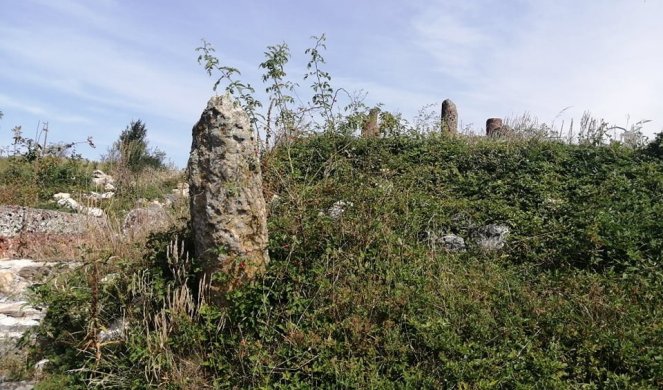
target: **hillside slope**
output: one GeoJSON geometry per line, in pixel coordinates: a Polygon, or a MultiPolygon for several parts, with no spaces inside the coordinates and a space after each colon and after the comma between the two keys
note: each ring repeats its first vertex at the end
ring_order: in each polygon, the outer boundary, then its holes
{"type": "Polygon", "coordinates": [[[148,246],[154,250],[145,259],[98,264],[95,272],[115,274],[111,282],[90,282],[89,274],[67,275],[67,283],[41,287],[37,296],[52,309],[38,333],[35,359],[46,356],[52,360],[50,381],[64,381],[70,387],[111,383],[137,389],[155,384],[177,388],[228,387],[309,388],[557,388],[659,388],[663,386],[663,201],[663,162],[640,151],[618,146],[591,147],[549,142],[437,137],[393,137],[369,140],[320,134],[274,150],[263,157],[265,195],[270,204],[269,230],[271,263],[265,276],[232,294],[228,308],[195,307],[197,288],[195,260],[164,249],[177,232],[182,248],[190,248],[186,228],[153,237],[148,246]],[[119,317],[128,322],[123,339],[101,344],[90,342],[91,323],[110,327],[119,317]],[[502,249],[486,250],[473,243],[487,225],[507,226],[510,232],[502,249]],[[438,238],[452,233],[468,243],[465,251],[449,251],[438,238]]]}

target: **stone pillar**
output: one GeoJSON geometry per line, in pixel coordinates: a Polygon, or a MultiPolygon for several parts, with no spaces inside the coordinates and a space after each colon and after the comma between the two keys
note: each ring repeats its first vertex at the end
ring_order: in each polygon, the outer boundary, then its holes
{"type": "Polygon", "coordinates": [[[192,131],[193,140],[188,166],[191,218],[197,258],[201,261],[205,277],[210,284],[210,298],[213,303],[224,303],[225,293],[238,285],[251,279],[264,270],[269,261],[265,202],[263,197],[260,164],[255,151],[256,142],[247,113],[229,96],[213,96],[192,131]]]}
{"type": "Polygon", "coordinates": [[[441,109],[441,130],[443,134],[456,134],[458,130],[458,115],[456,106],[450,99],[446,99],[442,102],[441,109]]]}
{"type": "Polygon", "coordinates": [[[365,121],[363,125],[361,134],[362,138],[367,138],[378,137],[379,135],[378,116],[379,118],[380,109],[377,107],[373,107],[369,112],[368,116],[365,121]]]}
{"type": "Polygon", "coordinates": [[[496,132],[500,130],[503,126],[503,122],[501,118],[489,118],[486,122],[486,136],[490,136],[497,135],[496,132]]]}

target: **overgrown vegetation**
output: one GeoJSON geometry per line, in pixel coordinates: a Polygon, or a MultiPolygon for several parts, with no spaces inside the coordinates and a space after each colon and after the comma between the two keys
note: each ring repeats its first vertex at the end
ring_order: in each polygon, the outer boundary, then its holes
{"type": "Polygon", "coordinates": [[[354,139],[368,112],[361,95],[333,88],[322,57],[324,35],[306,52],[310,57],[306,79],[312,81],[312,101],[297,106],[284,67],[290,57],[287,44],[268,47],[262,67],[270,101],[263,116],[251,86],[238,80],[239,70],[221,63],[208,42],[203,42],[198,60],[209,74],[221,72],[218,81],[250,114],[257,133],[266,135],[261,154],[265,197],[269,202],[270,263],[265,274],[232,292],[225,307],[208,304],[186,221],[151,237],[145,246],[136,243],[88,251],[82,265],[34,289],[34,300],[49,308],[43,324],[24,340],[33,347],[30,363],[48,357],[47,376],[36,388],[462,388],[651,388],[663,388],[663,228],[661,136],[642,149],[640,143],[607,142],[608,124],[588,118],[565,140],[555,128],[523,120],[502,137],[440,136],[437,116],[425,108],[411,124],[386,110],[380,114],[381,139],[354,139]],[[493,223],[510,226],[511,234],[504,249],[490,253],[470,244],[466,252],[448,252],[431,238],[452,233],[470,239],[479,227],[493,223]],[[348,99],[344,107],[337,106],[340,93],[348,99]],[[342,203],[339,213],[328,211],[342,203]]]}
{"type": "Polygon", "coordinates": [[[120,135],[118,140],[113,145],[104,158],[106,161],[120,165],[124,169],[134,173],[150,168],[155,169],[162,169],[166,168],[165,160],[166,156],[164,152],[158,149],[150,150],[147,138],[147,129],[145,124],[140,120],[136,120],[131,122],[120,135]]]}
{"type": "Polygon", "coordinates": [[[89,186],[91,174],[94,169],[94,164],[87,162],[76,151],[76,145],[85,144],[94,148],[94,144],[91,138],[80,142],[65,142],[47,143],[48,127],[45,123],[34,138],[24,136],[21,126],[16,126],[12,129],[13,141],[11,145],[0,148],[0,203],[48,207],[48,202],[54,193],[66,191],[78,192],[89,186]]]}
{"type": "Polygon", "coordinates": [[[0,149],[0,203],[43,208],[58,208],[53,199],[54,194],[63,192],[70,193],[81,202],[102,207],[107,213],[118,216],[135,207],[140,199],[150,200],[157,199],[168,193],[182,180],[182,173],[167,164],[165,153],[155,148],[150,148],[147,139],[147,128],[141,120],[133,121],[122,133],[100,162],[85,160],[75,148],[82,144],[95,148],[91,136],[84,141],[47,143],[48,128],[46,123],[34,138],[24,136],[20,125],[13,128],[13,143],[0,149]],[[98,168],[117,178],[118,186],[115,197],[102,203],[86,201],[83,195],[93,191],[104,191],[92,183],[92,172],[98,168]]]}
{"type": "Polygon", "coordinates": [[[68,386],[202,388],[206,387],[333,388],[479,388],[514,387],[658,388],[663,385],[663,273],[660,268],[663,209],[657,199],[663,188],[663,163],[643,152],[621,146],[579,146],[547,141],[402,136],[367,140],[331,135],[316,136],[274,149],[264,157],[265,194],[271,201],[269,222],[271,263],[265,276],[234,292],[226,308],[208,306],[198,287],[195,260],[185,254],[191,249],[186,229],[153,237],[144,260],[120,259],[98,262],[35,291],[50,308],[44,325],[37,331],[38,357],[49,356],[55,378],[67,378],[68,386]],[[504,250],[489,254],[471,246],[465,253],[449,253],[430,244],[429,233],[455,233],[468,238],[476,227],[489,223],[510,225],[512,234],[504,250]],[[98,332],[122,319],[127,324],[124,336],[107,344],[94,342],[98,332]],[[325,212],[340,199],[350,205],[337,221],[325,212]]]}

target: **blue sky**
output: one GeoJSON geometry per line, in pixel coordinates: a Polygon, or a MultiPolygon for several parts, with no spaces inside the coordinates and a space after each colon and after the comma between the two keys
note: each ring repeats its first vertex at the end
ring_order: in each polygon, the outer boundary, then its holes
{"type": "Polygon", "coordinates": [[[307,59],[303,51],[312,44],[310,36],[326,33],[328,50],[324,54],[334,87],[367,91],[366,104],[383,103],[386,110],[400,112],[411,119],[422,106],[451,98],[458,104],[460,120],[480,131],[487,117],[513,117],[528,112],[545,122],[578,119],[585,110],[620,127],[641,119],[651,119],[644,132],[650,136],[663,129],[663,74],[660,70],[663,58],[663,1],[653,0],[615,0],[595,1],[547,0],[405,1],[383,0],[288,1],[270,0],[218,1],[128,0],[27,0],[3,2],[0,14],[0,109],[5,115],[0,121],[0,146],[11,143],[10,128],[21,124],[27,136],[33,134],[40,120],[49,122],[50,140],[74,141],[93,136],[97,149],[80,146],[79,150],[92,159],[105,152],[131,120],[142,119],[147,125],[151,145],[161,148],[180,168],[186,164],[191,141],[191,129],[212,93],[212,82],[197,63],[195,50],[203,37],[214,45],[223,63],[240,68],[243,78],[262,90],[258,65],[263,59],[266,46],[286,42],[293,54],[287,71],[304,89],[309,83],[302,80],[307,59]]]}

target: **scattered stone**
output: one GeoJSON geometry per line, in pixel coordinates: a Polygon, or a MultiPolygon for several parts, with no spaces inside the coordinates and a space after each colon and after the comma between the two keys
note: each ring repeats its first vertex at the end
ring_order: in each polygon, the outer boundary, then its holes
{"type": "Polygon", "coordinates": [[[103,200],[112,199],[115,194],[116,193],[110,191],[102,193],[98,193],[93,191],[88,194],[84,194],[83,196],[84,198],[96,201],[103,200]]]}
{"type": "Polygon", "coordinates": [[[474,233],[474,240],[478,247],[486,251],[492,251],[502,249],[510,232],[509,226],[495,224],[491,224],[480,228],[474,233]]]}
{"type": "Polygon", "coordinates": [[[268,210],[271,214],[272,213],[276,210],[283,205],[283,200],[279,195],[275,194],[274,193],[268,203],[268,210]]]}
{"type": "Polygon", "coordinates": [[[442,102],[441,109],[441,130],[443,134],[456,134],[458,127],[458,115],[456,105],[450,99],[446,99],[442,102]]]}
{"type": "Polygon", "coordinates": [[[462,237],[452,234],[448,234],[441,237],[434,237],[434,244],[450,252],[462,252],[466,250],[466,245],[464,240],[462,237]]]}
{"type": "Polygon", "coordinates": [[[56,201],[59,206],[75,211],[79,213],[95,217],[103,217],[105,214],[103,210],[99,208],[93,207],[88,207],[80,205],[77,201],[73,199],[69,193],[58,193],[53,195],[53,197],[56,201]]]}
{"type": "Polygon", "coordinates": [[[275,194],[271,197],[271,198],[269,202],[270,207],[277,207],[282,201],[281,197],[279,195],[275,194]]]}
{"type": "Polygon", "coordinates": [[[0,237],[10,238],[27,233],[37,233],[67,235],[74,234],[78,235],[86,232],[92,227],[98,227],[102,225],[103,220],[95,218],[90,218],[84,215],[67,213],[59,211],[38,209],[16,206],[0,206],[0,237]]]}
{"type": "Polygon", "coordinates": [[[50,361],[49,359],[43,359],[39,361],[34,365],[34,368],[37,372],[37,374],[41,374],[46,366],[50,361]]]}
{"type": "Polygon", "coordinates": [[[354,205],[353,203],[348,201],[348,202],[341,200],[340,200],[336,202],[328,209],[327,214],[329,217],[335,220],[339,219],[345,212],[348,207],[353,207],[354,205]]]}
{"type": "Polygon", "coordinates": [[[104,173],[103,171],[99,170],[95,170],[92,174],[92,181],[96,187],[100,187],[107,191],[114,191],[115,187],[114,185],[115,181],[113,177],[104,173]]]}
{"type": "Polygon", "coordinates": [[[266,218],[266,206],[262,191],[262,181],[259,161],[256,152],[256,143],[248,116],[230,96],[226,95],[211,98],[198,123],[193,127],[192,134],[193,141],[188,166],[190,197],[190,211],[196,254],[203,263],[203,271],[209,281],[214,273],[224,273],[229,276],[228,282],[214,283],[210,286],[210,298],[214,301],[223,302],[225,293],[244,281],[252,279],[258,273],[264,271],[269,260],[267,249],[268,240],[266,218]]]}
{"type": "Polygon", "coordinates": [[[379,118],[380,109],[377,107],[373,107],[369,112],[368,116],[365,121],[363,125],[361,134],[363,138],[371,138],[378,137],[379,135],[378,116],[379,118]]]}

